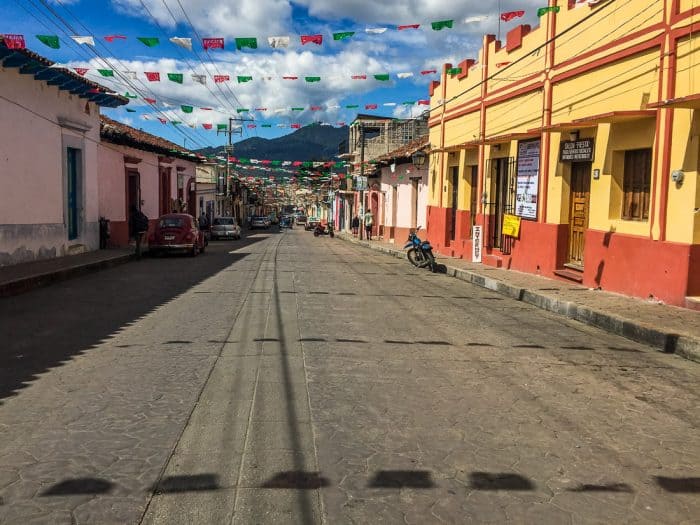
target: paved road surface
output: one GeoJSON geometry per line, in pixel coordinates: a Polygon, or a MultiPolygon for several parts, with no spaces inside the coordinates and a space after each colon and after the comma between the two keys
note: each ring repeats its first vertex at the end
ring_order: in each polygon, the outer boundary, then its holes
{"type": "Polygon", "coordinates": [[[0,523],[331,523],[697,523],[700,512],[699,366],[561,318],[448,277],[410,268],[408,263],[298,230],[284,234],[261,232],[239,242],[213,243],[203,257],[148,259],[0,301],[0,523]]]}

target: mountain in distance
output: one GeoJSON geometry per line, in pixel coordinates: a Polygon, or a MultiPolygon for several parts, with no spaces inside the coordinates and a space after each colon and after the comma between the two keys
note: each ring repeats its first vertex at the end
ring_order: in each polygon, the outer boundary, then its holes
{"type": "MultiPolygon", "coordinates": [[[[349,130],[348,126],[339,127],[325,126],[318,124],[313,124],[299,129],[290,134],[273,139],[254,137],[243,140],[234,144],[233,156],[238,157],[259,159],[313,161],[331,160],[339,154],[339,146],[343,141],[347,141],[349,130]]],[[[196,151],[204,155],[225,155],[224,146],[204,148],[196,151]]]]}

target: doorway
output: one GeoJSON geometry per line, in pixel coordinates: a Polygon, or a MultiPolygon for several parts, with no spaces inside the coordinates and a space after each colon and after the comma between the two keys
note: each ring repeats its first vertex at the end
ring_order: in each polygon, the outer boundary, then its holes
{"type": "Polygon", "coordinates": [[[160,173],[159,196],[160,197],[159,208],[159,214],[162,215],[171,212],[170,187],[171,189],[171,168],[160,167],[160,173]]]}
{"type": "Polygon", "coordinates": [[[459,167],[455,166],[450,168],[451,190],[451,212],[449,228],[449,240],[454,241],[456,237],[456,223],[458,206],[459,172],[459,167]]]}
{"type": "Polygon", "coordinates": [[[132,205],[141,210],[140,201],[140,175],[138,171],[134,170],[127,170],[127,216],[129,216],[132,205]]]}
{"type": "Polygon", "coordinates": [[[416,178],[411,179],[412,197],[411,222],[411,228],[416,229],[419,225],[417,224],[418,216],[418,210],[419,188],[419,179],[416,178]]]}
{"type": "Polygon", "coordinates": [[[569,219],[569,242],[568,263],[575,266],[583,268],[584,260],[585,233],[588,226],[589,216],[591,163],[585,162],[579,163],[572,163],[571,170],[570,200],[569,219]]]}
{"type": "Polygon", "coordinates": [[[67,218],[68,240],[73,240],[77,239],[80,233],[79,225],[81,206],[80,199],[82,190],[80,184],[81,150],[73,148],[67,148],[66,156],[67,162],[66,169],[67,167],[66,204],[67,218]]]}
{"type": "Polygon", "coordinates": [[[505,253],[510,253],[510,240],[506,240],[502,234],[503,222],[503,216],[507,213],[513,213],[515,206],[515,182],[513,174],[515,166],[513,158],[499,158],[495,159],[491,159],[491,194],[490,211],[491,219],[490,236],[491,246],[501,250],[505,253]]]}
{"type": "Polygon", "coordinates": [[[476,165],[471,166],[470,185],[470,239],[473,235],[473,229],[476,224],[477,208],[478,186],[478,166],[476,165]]]}
{"type": "Polygon", "coordinates": [[[391,238],[394,238],[396,234],[395,234],[397,226],[398,208],[398,189],[395,184],[392,188],[392,201],[391,199],[392,207],[392,222],[391,226],[392,226],[391,232],[392,232],[391,238]]]}

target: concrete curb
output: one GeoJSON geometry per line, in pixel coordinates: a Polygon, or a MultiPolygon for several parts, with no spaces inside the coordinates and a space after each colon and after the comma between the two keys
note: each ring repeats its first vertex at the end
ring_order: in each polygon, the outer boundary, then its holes
{"type": "MultiPolygon", "coordinates": [[[[493,291],[511,298],[566,317],[652,347],[664,353],[672,353],[689,360],[700,362],[700,339],[669,332],[645,324],[637,321],[585,306],[537,291],[516,286],[475,272],[446,265],[447,275],[493,291]]],[[[336,235],[341,239],[363,247],[399,258],[406,258],[403,251],[350,238],[344,235],[336,235]]]]}
{"type": "Polygon", "coordinates": [[[135,258],[135,254],[125,254],[112,258],[63,268],[56,270],[33,275],[5,282],[0,284],[0,297],[7,297],[22,294],[37,288],[42,287],[58,282],[66,280],[82,275],[124,264],[135,258]]]}

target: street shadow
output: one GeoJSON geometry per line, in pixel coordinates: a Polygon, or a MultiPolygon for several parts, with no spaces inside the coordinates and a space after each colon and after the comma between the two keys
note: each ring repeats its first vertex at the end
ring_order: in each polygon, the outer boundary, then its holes
{"type": "Polygon", "coordinates": [[[677,478],[673,477],[655,476],[654,478],[657,484],[665,491],[673,493],[687,493],[696,494],[700,493],[700,477],[681,477],[677,478]]]}
{"type": "Polygon", "coordinates": [[[151,488],[151,492],[156,494],[194,492],[203,491],[212,491],[220,489],[218,474],[205,473],[204,474],[182,475],[168,476],[162,479],[155,485],[151,488]]]}
{"type": "Polygon", "coordinates": [[[321,476],[319,472],[295,471],[284,471],[276,474],[264,483],[260,485],[261,488],[274,489],[314,490],[329,486],[329,481],[326,477],[321,476]]]}
{"type": "MultiPolygon", "coordinates": [[[[221,242],[196,258],[147,258],[61,282],[8,298],[0,298],[0,332],[2,339],[0,346],[0,404],[7,398],[15,395],[42,374],[96,347],[110,336],[214,275],[247,257],[246,249],[231,255],[232,244],[221,242]]],[[[237,249],[255,244],[264,239],[244,239],[234,244],[237,249]]]]}
{"type": "Polygon", "coordinates": [[[433,483],[430,471],[420,470],[379,470],[369,483],[368,487],[373,488],[386,488],[399,489],[404,488],[425,489],[434,488],[435,484],[433,483]]]}
{"type": "Polygon", "coordinates": [[[496,491],[500,490],[511,491],[531,491],[535,489],[534,484],[528,479],[518,474],[510,473],[472,472],[470,475],[470,487],[476,490],[487,491],[496,491]]]}
{"type": "Polygon", "coordinates": [[[583,484],[573,488],[567,489],[570,492],[607,492],[628,493],[632,493],[633,489],[626,483],[611,483],[607,484],[583,484]]]}
{"type": "Polygon", "coordinates": [[[40,494],[42,496],[62,496],[85,495],[96,495],[109,493],[115,485],[111,482],[100,478],[94,478],[86,477],[82,478],[67,479],[53,485],[40,494]]]}

